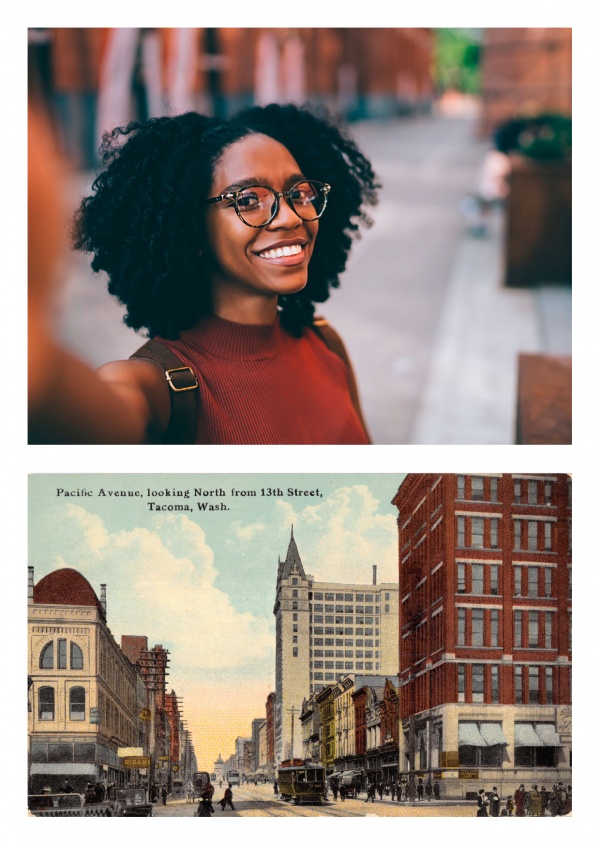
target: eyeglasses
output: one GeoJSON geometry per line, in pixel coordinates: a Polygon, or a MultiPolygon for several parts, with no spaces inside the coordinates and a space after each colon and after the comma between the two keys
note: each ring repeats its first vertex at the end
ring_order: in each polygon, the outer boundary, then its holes
{"type": "Polygon", "coordinates": [[[278,192],[269,186],[253,185],[225,193],[207,200],[211,204],[227,200],[231,201],[240,220],[246,225],[253,228],[260,228],[269,224],[276,216],[279,210],[279,200],[284,198],[290,207],[299,218],[306,221],[314,221],[321,217],[326,207],[331,185],[312,180],[296,182],[288,191],[278,192]]]}

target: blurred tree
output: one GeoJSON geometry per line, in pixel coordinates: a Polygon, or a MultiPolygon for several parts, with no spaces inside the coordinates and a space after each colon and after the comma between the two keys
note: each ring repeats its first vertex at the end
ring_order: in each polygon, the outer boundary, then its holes
{"type": "Polygon", "coordinates": [[[476,94],[480,92],[480,79],[481,31],[476,29],[463,29],[442,28],[434,30],[434,39],[435,81],[440,92],[451,89],[470,94],[476,94]]]}

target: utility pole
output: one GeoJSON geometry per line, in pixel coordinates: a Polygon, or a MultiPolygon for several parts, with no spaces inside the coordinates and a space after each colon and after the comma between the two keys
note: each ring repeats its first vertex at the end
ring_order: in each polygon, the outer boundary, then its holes
{"type": "Polygon", "coordinates": [[[291,716],[291,758],[294,758],[294,719],[296,714],[300,713],[300,709],[293,707],[287,709],[291,716]]]}

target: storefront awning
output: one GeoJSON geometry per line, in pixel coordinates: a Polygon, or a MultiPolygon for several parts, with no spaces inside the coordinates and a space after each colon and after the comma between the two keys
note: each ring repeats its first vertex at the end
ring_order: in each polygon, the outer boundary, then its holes
{"type": "Polygon", "coordinates": [[[503,733],[501,723],[483,722],[479,726],[480,732],[487,746],[494,746],[499,745],[508,746],[508,742],[503,733]]]}
{"type": "Polygon", "coordinates": [[[553,724],[546,724],[538,723],[535,727],[536,734],[544,746],[557,747],[562,745],[558,734],[557,733],[553,724]]]}
{"type": "Polygon", "coordinates": [[[533,723],[515,723],[515,748],[522,747],[540,747],[546,745],[538,736],[534,728],[533,723]]]}
{"type": "Polygon", "coordinates": [[[459,722],[459,739],[458,737],[459,746],[469,746],[486,747],[487,745],[480,732],[476,723],[463,722],[459,722]]]}

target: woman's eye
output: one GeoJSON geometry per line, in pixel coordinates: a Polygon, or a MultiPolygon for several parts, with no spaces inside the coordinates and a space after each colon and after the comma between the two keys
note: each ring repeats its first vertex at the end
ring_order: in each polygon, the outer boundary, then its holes
{"type": "Polygon", "coordinates": [[[245,209],[251,208],[260,205],[260,200],[256,193],[252,192],[248,192],[243,194],[238,197],[238,207],[241,207],[245,209]]]}

